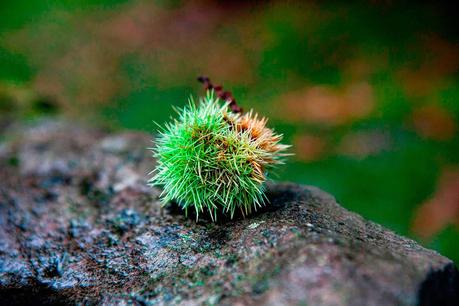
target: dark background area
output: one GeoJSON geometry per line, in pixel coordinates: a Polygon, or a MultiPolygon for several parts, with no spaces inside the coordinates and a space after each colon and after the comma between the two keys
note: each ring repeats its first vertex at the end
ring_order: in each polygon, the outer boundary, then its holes
{"type": "Polygon", "coordinates": [[[327,2],[273,1],[269,2],[155,1],[55,1],[1,1],[0,13],[0,131],[16,120],[32,120],[43,115],[61,116],[118,129],[139,129],[155,134],[157,123],[167,122],[174,113],[172,106],[184,106],[190,95],[198,96],[204,92],[195,80],[197,75],[205,74],[232,91],[239,103],[246,109],[254,108],[259,113],[270,118],[270,125],[285,135],[285,143],[290,143],[295,154],[274,179],[315,185],[333,194],[342,205],[403,235],[409,236],[459,262],[459,44],[457,6],[448,2],[399,2],[395,1],[327,2]]]}

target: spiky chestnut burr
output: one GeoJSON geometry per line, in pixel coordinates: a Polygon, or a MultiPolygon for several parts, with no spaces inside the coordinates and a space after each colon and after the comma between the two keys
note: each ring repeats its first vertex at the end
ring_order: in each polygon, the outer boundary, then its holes
{"type": "Polygon", "coordinates": [[[188,106],[179,111],[179,118],[165,125],[160,131],[152,150],[157,162],[156,169],[152,171],[152,177],[149,181],[149,185],[159,185],[163,187],[161,197],[164,204],[174,199],[185,212],[190,208],[195,209],[197,219],[200,213],[207,211],[214,222],[217,218],[217,213],[228,214],[232,218],[238,208],[244,215],[248,215],[266,202],[264,183],[267,179],[267,171],[274,166],[283,162],[284,152],[288,146],[279,143],[283,136],[266,127],[267,120],[259,117],[251,111],[244,114],[230,93],[222,91],[221,86],[213,86],[207,78],[203,83],[207,90],[206,96],[201,98],[198,106],[191,98],[188,106]]]}

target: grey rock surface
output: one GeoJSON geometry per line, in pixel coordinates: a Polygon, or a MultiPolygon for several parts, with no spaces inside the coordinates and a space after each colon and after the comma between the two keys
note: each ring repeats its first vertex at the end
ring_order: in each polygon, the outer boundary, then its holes
{"type": "Polygon", "coordinates": [[[176,206],[161,210],[158,198],[160,191],[146,186],[147,173],[155,166],[147,147],[151,146],[150,136],[140,133],[111,133],[61,121],[44,121],[28,126],[9,127],[0,146],[0,304],[41,304],[202,305],[457,305],[459,277],[457,270],[450,260],[386,229],[342,208],[333,197],[316,188],[288,183],[270,184],[268,190],[269,204],[252,216],[233,220],[220,219],[219,223],[185,217],[176,206]]]}

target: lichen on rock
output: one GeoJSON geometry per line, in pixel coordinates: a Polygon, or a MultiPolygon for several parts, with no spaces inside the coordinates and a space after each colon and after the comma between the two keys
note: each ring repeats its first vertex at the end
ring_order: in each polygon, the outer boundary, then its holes
{"type": "Polygon", "coordinates": [[[173,206],[162,211],[158,197],[161,190],[146,186],[146,175],[155,161],[145,148],[151,141],[147,134],[126,132],[112,134],[96,129],[61,121],[46,121],[27,126],[15,125],[6,133],[0,156],[0,305],[114,304],[119,305],[301,305],[332,306],[339,305],[372,306],[456,305],[459,277],[452,261],[386,229],[342,208],[333,197],[314,187],[287,183],[267,184],[267,196],[271,202],[249,217],[213,222],[204,216],[197,222],[176,211],[173,206]],[[123,175],[133,175],[128,180],[123,175]]]}

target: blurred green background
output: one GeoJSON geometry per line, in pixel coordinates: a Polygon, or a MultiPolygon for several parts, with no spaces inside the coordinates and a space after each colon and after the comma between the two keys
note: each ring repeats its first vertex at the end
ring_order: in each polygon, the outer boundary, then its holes
{"type": "Polygon", "coordinates": [[[16,120],[28,120],[44,115],[65,116],[99,125],[155,132],[155,123],[167,121],[173,114],[172,106],[183,106],[189,96],[204,93],[194,78],[204,73],[231,91],[245,109],[253,108],[270,119],[271,126],[285,135],[285,142],[293,144],[294,155],[275,179],[315,185],[333,194],[342,205],[401,234],[411,237],[459,262],[459,55],[457,10],[445,1],[424,3],[387,1],[353,2],[261,2],[74,0],[18,0],[0,2],[0,131],[16,120]]]}

